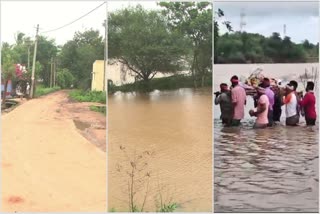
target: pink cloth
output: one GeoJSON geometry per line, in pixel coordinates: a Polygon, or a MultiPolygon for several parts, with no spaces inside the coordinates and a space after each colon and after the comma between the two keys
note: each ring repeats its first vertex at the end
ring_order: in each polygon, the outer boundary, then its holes
{"type": "Polygon", "coordinates": [[[234,112],[233,119],[238,120],[240,120],[244,118],[244,108],[246,100],[246,94],[245,89],[238,85],[232,89],[231,92],[232,98],[232,102],[234,105],[234,112]]]}
{"type": "Polygon", "coordinates": [[[258,115],[256,121],[257,124],[268,124],[269,120],[268,122],[268,115],[269,103],[269,99],[266,94],[262,95],[261,95],[258,101],[258,107],[259,109],[259,105],[264,104],[265,104],[266,108],[263,112],[258,115]]]}

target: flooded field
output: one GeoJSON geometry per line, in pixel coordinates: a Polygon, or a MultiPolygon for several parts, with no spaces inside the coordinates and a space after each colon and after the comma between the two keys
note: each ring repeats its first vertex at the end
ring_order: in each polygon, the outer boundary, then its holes
{"type": "Polygon", "coordinates": [[[139,209],[143,206],[143,211],[158,211],[160,205],[177,204],[175,211],[212,211],[212,107],[211,88],[202,90],[182,89],[171,91],[155,91],[148,94],[126,93],[117,93],[109,97],[109,102],[108,163],[108,209],[115,211],[128,211],[130,206],[130,198],[133,198],[133,202],[139,209]],[[134,173],[133,188],[132,184],[131,173],[134,173]]]}
{"type": "MultiPolygon", "coordinates": [[[[248,112],[253,106],[253,101],[251,97],[247,97],[246,115],[241,128],[224,128],[219,120],[220,112],[219,106],[214,106],[214,208],[215,212],[318,212],[319,206],[319,186],[318,125],[313,128],[306,128],[304,118],[300,118],[300,127],[286,127],[284,124],[285,114],[282,114],[281,124],[277,126],[263,130],[252,130],[254,119],[249,116],[248,112]]],[[[215,73],[214,78],[215,86],[215,90],[218,90],[220,82],[225,82],[229,84],[229,80],[232,75],[247,76],[256,67],[260,67],[264,68],[265,74],[280,79],[289,80],[293,79],[298,80],[297,75],[304,73],[305,68],[311,69],[312,66],[317,66],[317,64],[280,64],[276,65],[215,65],[215,73]]],[[[304,90],[300,81],[300,90],[304,90]]]]}

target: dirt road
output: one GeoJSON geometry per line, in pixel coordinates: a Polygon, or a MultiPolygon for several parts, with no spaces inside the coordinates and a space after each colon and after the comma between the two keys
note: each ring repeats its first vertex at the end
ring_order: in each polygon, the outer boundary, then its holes
{"type": "MultiPolygon", "coordinates": [[[[79,114],[83,113],[73,104],[68,101],[67,92],[60,91],[37,99],[31,100],[19,106],[11,112],[1,116],[1,144],[2,168],[1,172],[2,180],[1,190],[2,204],[1,211],[10,212],[18,211],[30,212],[34,211],[49,212],[84,212],[88,211],[95,212],[106,212],[106,153],[96,146],[88,141],[86,137],[82,136],[75,126],[73,113],[69,112],[70,108],[79,114]]],[[[100,127],[100,142],[101,140],[101,132],[106,132],[100,127]]],[[[100,114],[93,111],[92,114],[100,114]]]]}

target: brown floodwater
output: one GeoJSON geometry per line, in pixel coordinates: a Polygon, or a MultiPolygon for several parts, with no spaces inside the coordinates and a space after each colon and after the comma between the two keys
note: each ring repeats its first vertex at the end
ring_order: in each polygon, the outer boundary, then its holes
{"type": "Polygon", "coordinates": [[[175,211],[199,211],[212,212],[212,103],[211,88],[198,90],[188,89],[181,89],[173,91],[155,91],[147,94],[129,93],[117,93],[108,97],[109,116],[108,123],[108,198],[108,209],[115,211],[129,211],[129,204],[130,192],[133,192],[134,204],[141,208],[145,197],[146,199],[144,211],[157,211],[160,204],[170,204],[177,203],[178,207],[175,211]],[[134,175],[134,191],[127,190],[131,180],[131,175],[133,168],[135,169],[134,175]]]}
{"type": "MultiPolygon", "coordinates": [[[[251,129],[255,120],[249,116],[248,112],[253,106],[253,99],[248,96],[245,110],[246,114],[241,128],[224,128],[219,119],[220,111],[219,106],[214,106],[214,212],[319,212],[319,144],[318,126],[311,128],[306,128],[304,118],[300,118],[300,127],[286,127],[284,124],[285,116],[283,112],[280,125],[262,130],[251,129]]],[[[304,73],[305,68],[310,69],[318,64],[264,64],[257,67],[263,67],[267,75],[288,81],[292,79],[298,80],[297,75],[304,73]]],[[[217,91],[221,82],[227,82],[232,75],[247,76],[256,65],[215,65],[214,86],[217,91]]],[[[298,81],[301,89],[302,84],[298,81]]]]}

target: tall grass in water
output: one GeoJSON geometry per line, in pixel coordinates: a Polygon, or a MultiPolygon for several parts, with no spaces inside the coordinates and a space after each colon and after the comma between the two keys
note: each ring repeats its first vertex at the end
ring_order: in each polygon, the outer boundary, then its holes
{"type": "Polygon", "coordinates": [[[78,90],[74,90],[69,93],[70,98],[76,101],[83,102],[96,102],[105,104],[106,102],[106,92],[104,91],[88,91],[78,90]]]}

